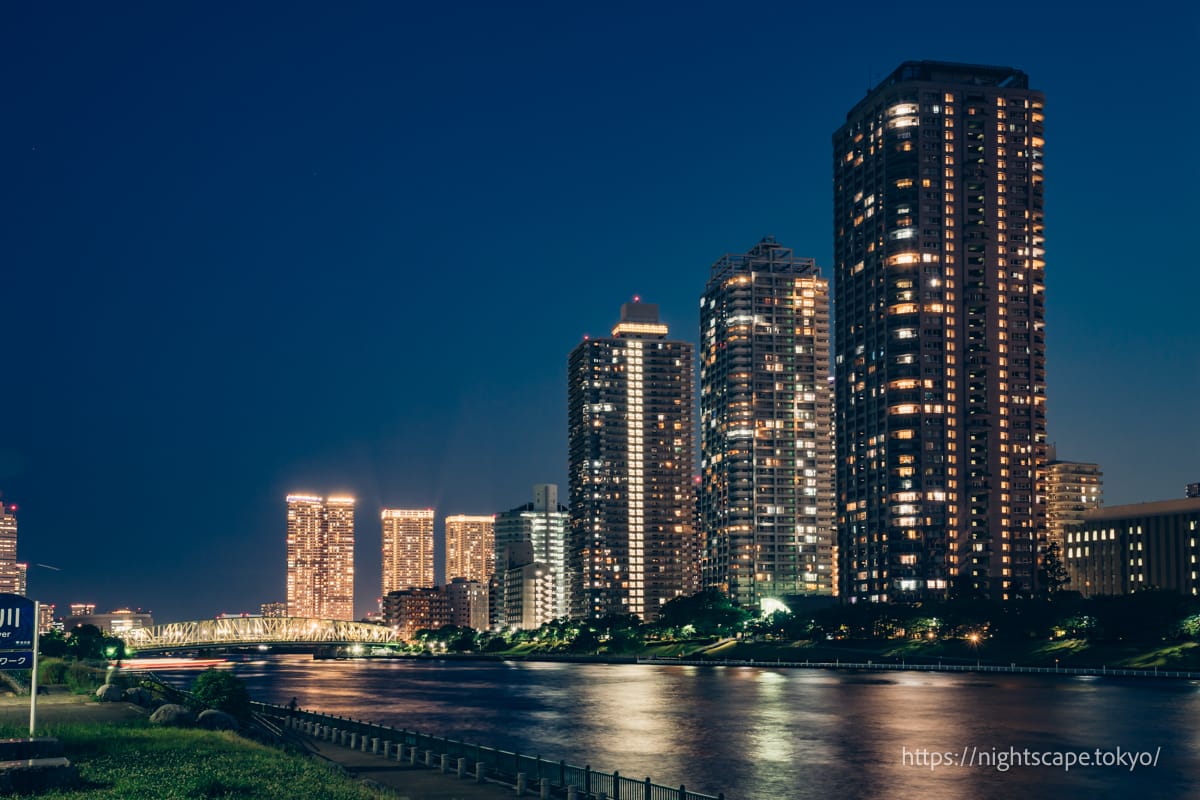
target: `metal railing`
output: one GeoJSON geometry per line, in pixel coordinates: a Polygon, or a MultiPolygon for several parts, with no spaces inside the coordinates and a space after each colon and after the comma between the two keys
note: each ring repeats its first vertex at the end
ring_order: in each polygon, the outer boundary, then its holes
{"type": "Polygon", "coordinates": [[[317,712],[255,702],[251,705],[257,713],[279,719],[283,727],[301,730],[307,734],[363,750],[368,749],[385,757],[436,766],[461,760],[460,769],[517,786],[519,774],[532,786],[546,782],[553,797],[567,797],[569,788],[574,787],[574,796],[580,800],[726,800],[723,792],[715,796],[687,790],[685,785],[674,787],[653,783],[649,777],[640,780],[567,763],[409,730],[317,712]]]}
{"type": "Polygon", "coordinates": [[[976,663],[942,664],[916,664],[869,661],[865,662],[839,661],[796,661],[737,659],[688,659],[649,657],[639,657],[636,663],[661,665],[720,666],[742,666],[766,668],[776,667],[826,669],[844,669],[886,671],[971,672],[1047,674],[1104,677],[1141,677],[1177,678],[1200,680],[1200,672],[1162,669],[1156,667],[1139,669],[1102,667],[1098,668],[1021,666],[1016,664],[1002,665],[976,663]]]}

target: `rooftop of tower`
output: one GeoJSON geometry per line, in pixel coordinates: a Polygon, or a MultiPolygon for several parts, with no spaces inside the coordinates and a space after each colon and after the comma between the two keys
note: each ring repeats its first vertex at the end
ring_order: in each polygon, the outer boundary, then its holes
{"type": "MultiPolygon", "coordinates": [[[[881,90],[894,85],[911,81],[1021,89],[1029,89],[1029,79],[1026,73],[1014,67],[922,60],[904,62],[885,78],[867,91],[866,98],[870,97],[881,90]]],[[[854,115],[862,101],[847,113],[848,119],[854,115]]]]}
{"type": "Polygon", "coordinates": [[[745,254],[725,254],[712,265],[708,286],[718,285],[736,274],[756,271],[767,272],[783,272],[801,275],[819,275],[819,270],[813,258],[795,256],[792,249],[779,244],[773,236],[765,236],[745,254]]]}

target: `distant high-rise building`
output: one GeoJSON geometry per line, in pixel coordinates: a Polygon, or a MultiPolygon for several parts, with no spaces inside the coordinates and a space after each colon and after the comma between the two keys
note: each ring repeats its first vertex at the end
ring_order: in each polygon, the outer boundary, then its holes
{"type": "Polygon", "coordinates": [[[95,614],[96,604],[92,603],[71,603],[69,607],[70,609],[70,616],[74,617],[79,616],[89,616],[95,614]]]}
{"type": "MultiPolygon", "coordinates": [[[[55,612],[56,606],[52,603],[42,603],[39,607],[39,633],[45,633],[51,630],[55,629],[55,612]]],[[[61,631],[61,624],[58,626],[61,631]]]]}
{"type": "Polygon", "coordinates": [[[287,602],[269,602],[261,604],[260,609],[261,616],[265,618],[284,618],[288,616],[287,602]]]}
{"type": "Polygon", "coordinates": [[[954,593],[1004,599],[1033,594],[1038,540],[1045,526],[1045,509],[1039,498],[1046,458],[1043,166],[1044,95],[1030,88],[1027,74],[1013,68],[907,61],[855,104],[833,137],[834,185],[835,426],[842,592],[852,601],[914,600],[954,593]]]}
{"type": "Polygon", "coordinates": [[[1057,543],[1061,552],[1065,551],[1066,533],[1082,524],[1084,513],[1101,508],[1103,500],[1103,476],[1098,464],[1062,461],[1057,459],[1055,446],[1049,446],[1045,488],[1047,531],[1047,543],[1057,543]]]}
{"type": "Polygon", "coordinates": [[[0,593],[25,594],[24,578],[23,571],[17,561],[17,506],[0,500],[0,593]]]}
{"type": "Polygon", "coordinates": [[[494,552],[495,532],[494,527],[495,517],[491,515],[481,516],[457,515],[445,517],[446,553],[445,575],[448,583],[455,578],[486,583],[493,573],[495,565],[494,552]]]}
{"type": "Polygon", "coordinates": [[[288,616],[344,620],[354,620],[353,590],[354,584],[354,498],[340,496],[324,498],[307,495],[288,495],[287,556],[287,602],[288,616]]]}
{"type": "Polygon", "coordinates": [[[811,258],[801,258],[768,237],[745,254],[724,256],[714,264],[701,304],[701,365],[700,370],[701,456],[700,526],[706,538],[704,585],[722,590],[740,605],[755,605],[765,598],[793,594],[835,594],[837,587],[835,555],[832,416],[830,384],[830,313],[828,284],[811,258]]]}
{"type": "MultiPolygon", "coordinates": [[[[553,484],[538,484],[533,487],[534,501],[495,516],[495,575],[501,575],[509,566],[507,553],[512,546],[527,542],[530,546],[529,563],[541,563],[554,582],[552,618],[567,617],[570,612],[567,597],[567,573],[566,544],[569,521],[568,509],[558,503],[558,486],[553,484]]],[[[497,578],[497,591],[501,584],[497,578]]]]}
{"type": "Polygon", "coordinates": [[[434,509],[383,509],[381,513],[382,527],[382,595],[386,596],[392,592],[400,590],[431,587],[435,585],[434,566],[434,509]]]}
{"type": "Polygon", "coordinates": [[[693,467],[694,346],[689,343],[667,340],[668,326],[659,321],[657,305],[636,302],[622,305],[621,319],[608,338],[586,339],[570,353],[568,368],[570,531],[568,551],[571,615],[580,619],[630,613],[649,621],[655,619],[662,604],[679,595],[692,592],[698,584],[693,467]]]}
{"type": "Polygon", "coordinates": [[[1185,498],[1200,498],[1200,482],[1188,483],[1185,488],[1185,498]]]}

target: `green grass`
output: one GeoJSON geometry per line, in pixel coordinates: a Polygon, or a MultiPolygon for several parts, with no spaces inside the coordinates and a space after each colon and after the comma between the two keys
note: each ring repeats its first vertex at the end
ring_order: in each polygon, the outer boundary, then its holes
{"type": "MultiPolygon", "coordinates": [[[[55,791],[37,795],[50,800],[100,800],[212,798],[235,798],[239,800],[271,800],[288,797],[311,797],[332,800],[377,800],[386,796],[343,776],[332,773],[317,762],[254,743],[230,733],[185,729],[154,728],[141,720],[123,724],[67,724],[51,727],[45,732],[62,740],[66,756],[79,768],[80,786],[70,791],[55,791]]],[[[22,735],[16,730],[1,735],[22,735]]]]}

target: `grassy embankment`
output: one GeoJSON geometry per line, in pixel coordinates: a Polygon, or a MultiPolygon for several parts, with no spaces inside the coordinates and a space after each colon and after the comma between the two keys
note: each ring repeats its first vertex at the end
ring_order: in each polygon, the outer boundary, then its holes
{"type": "MultiPolygon", "coordinates": [[[[318,797],[333,800],[377,800],[387,796],[331,771],[305,757],[290,754],[247,740],[232,733],[151,727],[143,718],[123,723],[102,724],[84,723],[48,726],[43,734],[60,738],[67,756],[79,769],[80,785],[74,789],[53,791],[37,795],[47,800],[128,800],[132,798],[237,798],[241,800],[273,800],[286,797],[318,797]]],[[[13,726],[0,726],[0,736],[21,736],[28,732],[13,726]]]]}

